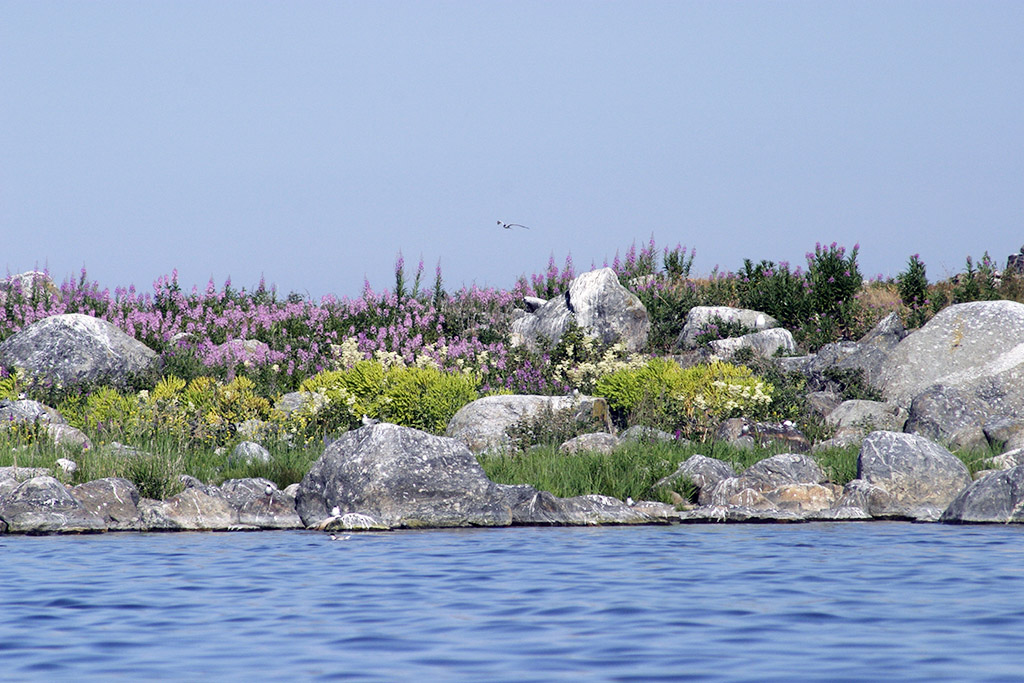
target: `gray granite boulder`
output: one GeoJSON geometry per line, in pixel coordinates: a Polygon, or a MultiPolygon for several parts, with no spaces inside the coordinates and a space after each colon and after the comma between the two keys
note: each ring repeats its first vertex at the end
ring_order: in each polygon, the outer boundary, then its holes
{"type": "Polygon", "coordinates": [[[676,342],[676,346],[682,348],[692,348],[696,346],[696,340],[709,324],[719,319],[727,323],[736,323],[754,331],[760,331],[779,327],[779,323],[775,318],[763,312],[724,306],[695,306],[689,310],[682,330],[676,342]]]}
{"type": "Polygon", "coordinates": [[[655,428],[642,425],[634,425],[623,431],[619,436],[620,440],[624,443],[628,442],[637,443],[672,443],[677,441],[675,437],[669,433],[655,428]]]}
{"type": "Polygon", "coordinates": [[[103,382],[121,385],[131,376],[149,369],[157,360],[156,353],[112,324],[101,319],[81,314],[63,314],[42,319],[23,329],[0,344],[0,364],[24,369],[30,375],[45,378],[68,385],[84,382],[103,382]]]}
{"type": "Polygon", "coordinates": [[[797,347],[792,334],[788,330],[781,328],[773,328],[736,337],[723,339],[713,340],[709,343],[711,353],[724,360],[729,360],[738,352],[743,349],[750,349],[756,357],[771,358],[778,354],[787,355],[794,353],[797,347]]]}
{"type": "Polygon", "coordinates": [[[698,489],[698,500],[705,504],[710,501],[710,493],[718,483],[726,479],[737,476],[732,464],[699,454],[694,454],[678,466],[675,472],[657,481],[652,488],[655,490],[668,488],[677,491],[681,490],[683,481],[688,481],[698,489]]]}
{"type": "Polygon", "coordinates": [[[967,467],[945,448],[919,435],[882,431],[876,431],[864,439],[858,459],[857,479],[864,483],[849,484],[843,498],[848,504],[862,507],[874,517],[935,521],[952,501],[971,481],[967,467]]]}
{"type": "Polygon", "coordinates": [[[556,343],[572,322],[606,344],[623,343],[629,352],[638,352],[646,345],[650,322],[647,312],[637,296],[621,285],[615,272],[610,268],[603,268],[578,275],[565,293],[550,300],[534,312],[514,320],[511,326],[511,341],[513,346],[523,345],[532,349],[538,348],[541,339],[556,343]]]}
{"type": "Polygon", "coordinates": [[[163,501],[141,499],[138,505],[140,516],[140,528],[149,531],[223,531],[235,529],[239,526],[237,512],[223,495],[213,487],[189,487],[180,493],[163,501]]]}
{"type": "Polygon", "coordinates": [[[66,424],[66,421],[57,410],[33,400],[21,399],[15,400],[5,399],[0,401],[0,429],[12,424],[32,424],[37,422],[47,424],[66,424]]]}
{"type": "Polygon", "coordinates": [[[889,431],[902,431],[906,418],[905,412],[897,406],[883,402],[863,400],[849,400],[842,403],[829,413],[825,420],[827,424],[838,429],[847,428],[860,428],[867,432],[882,430],[889,431]]]}
{"type": "Polygon", "coordinates": [[[878,387],[890,356],[899,344],[907,335],[906,329],[896,312],[890,314],[859,340],[855,342],[838,342],[824,345],[813,358],[809,366],[810,374],[820,374],[832,366],[841,370],[862,370],[869,385],[878,387]]]}
{"type": "Polygon", "coordinates": [[[52,476],[38,476],[27,480],[0,496],[0,517],[7,525],[9,533],[41,534],[56,533],[81,533],[105,531],[107,527],[104,519],[93,513],[71,494],[63,484],[52,476]]]}
{"type": "Polygon", "coordinates": [[[0,430],[7,428],[13,424],[29,425],[38,423],[43,426],[45,431],[55,445],[73,448],[87,449],[92,446],[88,438],[82,431],[67,424],[63,416],[55,409],[33,400],[21,399],[17,400],[5,399],[0,401],[0,430]]]}
{"type": "Polygon", "coordinates": [[[604,454],[610,454],[621,444],[620,439],[614,435],[604,432],[597,432],[580,435],[569,440],[561,444],[559,448],[559,452],[569,454],[592,452],[604,454]]]}
{"type": "Polygon", "coordinates": [[[262,529],[294,529],[305,527],[296,511],[294,498],[286,493],[279,490],[274,483],[264,478],[229,479],[218,486],[225,498],[238,514],[236,522],[239,526],[262,529]]]}
{"type": "Polygon", "coordinates": [[[909,418],[904,430],[936,438],[947,438],[966,428],[979,428],[996,418],[1024,418],[1024,304],[1008,301],[982,301],[948,306],[921,328],[907,336],[886,359],[879,383],[885,399],[909,409],[909,418]]]}
{"type": "Polygon", "coordinates": [[[667,521],[662,514],[652,515],[636,509],[617,499],[599,495],[590,495],[567,498],[559,498],[547,492],[539,491],[529,485],[498,485],[511,511],[511,523],[516,525],[584,526],[593,525],[648,524],[667,521]]]}
{"type": "Polygon", "coordinates": [[[760,461],[743,471],[739,476],[723,479],[711,489],[709,496],[702,498],[702,505],[719,506],[733,506],[754,509],[785,510],[798,513],[831,508],[835,500],[835,494],[830,487],[825,486],[828,482],[826,475],[812,458],[801,454],[787,453],[773,456],[760,461]]]}
{"type": "Polygon", "coordinates": [[[112,531],[135,530],[139,528],[139,516],[138,505],[140,498],[137,488],[131,481],[121,478],[111,477],[91,481],[72,487],[71,493],[86,509],[104,520],[107,529],[112,531]]]}
{"type": "Polygon", "coordinates": [[[297,512],[306,526],[315,526],[339,508],[339,514],[354,512],[371,515],[392,527],[506,526],[511,523],[511,512],[499,488],[488,479],[474,456],[461,441],[391,424],[381,423],[348,432],[328,446],[301,481],[296,501],[297,512]]]}
{"type": "Polygon", "coordinates": [[[502,452],[511,448],[511,440],[506,433],[507,429],[521,420],[541,418],[565,411],[572,411],[574,418],[582,424],[598,420],[611,427],[609,408],[605,399],[580,396],[497,395],[480,398],[460,408],[451,419],[445,435],[465,443],[473,454],[485,452],[502,452]]]}
{"type": "Polygon", "coordinates": [[[951,523],[1024,523],[1024,465],[1019,465],[1010,469],[993,472],[973,482],[960,492],[941,515],[940,521],[951,523]]]}
{"type": "Polygon", "coordinates": [[[261,445],[252,441],[243,441],[235,446],[229,458],[229,463],[235,463],[250,464],[255,462],[262,463],[267,463],[271,461],[272,457],[268,450],[261,445]]]}

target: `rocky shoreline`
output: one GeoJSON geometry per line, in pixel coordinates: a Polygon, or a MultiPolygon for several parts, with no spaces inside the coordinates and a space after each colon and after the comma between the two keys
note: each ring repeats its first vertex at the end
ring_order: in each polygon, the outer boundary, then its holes
{"type": "MultiPolygon", "coordinates": [[[[1024,304],[1008,301],[981,301],[950,306],[909,335],[894,313],[859,341],[828,344],[812,355],[793,357],[792,336],[763,313],[720,307],[691,309],[679,343],[683,349],[706,320],[744,320],[753,333],[713,342],[708,353],[727,359],[741,350],[812,378],[831,368],[857,370],[883,399],[846,401],[826,391],[809,398],[836,432],[831,442],[812,444],[789,424],[761,424],[738,417],[722,423],[718,437],[737,444],[773,441],[792,451],[772,456],[737,473],[730,464],[695,454],[657,485],[671,491],[686,482],[697,489],[697,504],[623,500],[595,494],[562,499],[527,485],[498,484],[487,478],[475,454],[507,447],[507,428],[518,420],[557,408],[606,426],[600,433],[582,435],[562,447],[567,457],[580,450],[610,449],[620,442],[604,399],[582,396],[488,395],[464,406],[451,418],[446,437],[383,422],[348,431],[329,443],[301,481],[282,490],[266,478],[231,479],[216,487],[182,474],[183,491],[164,500],[146,499],[128,479],[106,478],[68,487],[61,480],[75,463],[59,459],[60,470],[0,467],[0,533],[25,534],[147,531],[296,529],[341,530],[504,526],[900,520],[951,523],[1024,523],[1024,304]],[[813,457],[814,450],[836,444],[859,444],[856,478],[842,486],[830,481],[813,457]],[[987,448],[1003,453],[992,461],[997,468],[975,477],[948,448],[987,448]]],[[[106,378],[148,366],[153,352],[109,323],[78,313],[43,318],[0,344],[0,363],[65,382],[106,378]]],[[[542,336],[556,338],[572,322],[598,332],[604,341],[642,348],[647,314],[606,269],[579,277],[566,295],[533,303],[513,327],[525,345],[542,336]]],[[[89,449],[88,439],[47,406],[28,400],[0,400],[0,422],[41,426],[55,443],[89,449]]]]}
{"type": "Polygon", "coordinates": [[[489,480],[464,442],[390,424],[376,424],[349,432],[330,445],[302,481],[282,491],[266,478],[235,479],[214,487],[183,475],[184,491],[164,501],[142,498],[131,481],[107,477],[68,488],[48,472],[30,469],[0,468],[0,532],[16,534],[87,533],[123,531],[241,531],[296,529],[347,531],[460,527],[628,525],[686,523],[774,523],[888,520],[953,523],[1024,523],[1024,464],[988,473],[972,482],[965,465],[941,445],[917,435],[879,430],[868,435],[861,446],[856,479],[841,487],[830,482],[812,457],[788,452],[767,458],[737,474],[728,463],[695,454],[659,485],[669,486],[682,477],[698,486],[698,504],[683,507],[650,501],[623,501],[596,494],[563,499],[526,485],[501,485],[489,480]]]}

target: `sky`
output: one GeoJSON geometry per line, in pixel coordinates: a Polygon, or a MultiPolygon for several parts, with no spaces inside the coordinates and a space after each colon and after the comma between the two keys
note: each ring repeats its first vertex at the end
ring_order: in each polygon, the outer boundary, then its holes
{"type": "Polygon", "coordinates": [[[1000,267],[1024,242],[1024,1],[699,2],[573,2],[262,2],[65,2],[0,0],[0,274],[46,267],[57,282],[83,269],[103,286],[148,286],[175,268],[184,287],[214,282],[253,289],[263,277],[283,294],[358,296],[366,279],[377,290],[393,286],[395,257],[401,251],[410,272],[421,259],[430,284],[439,261],[446,288],[470,285],[504,287],[571,254],[578,273],[610,260],[632,243],[695,247],[694,275],[741,268],[744,257],[802,264],[817,242],[860,246],[858,261],[865,276],[894,276],[919,253],[932,280],[950,276],[987,250],[1000,267]],[[498,220],[530,226],[504,231],[498,220]]]}

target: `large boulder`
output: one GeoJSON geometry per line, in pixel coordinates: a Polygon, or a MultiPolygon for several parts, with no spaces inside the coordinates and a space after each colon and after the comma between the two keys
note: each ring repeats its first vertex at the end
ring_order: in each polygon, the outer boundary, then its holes
{"type": "Polygon", "coordinates": [[[10,533],[42,534],[51,533],[80,533],[105,531],[107,527],[103,518],[92,512],[73,496],[61,482],[51,476],[38,476],[27,480],[0,496],[0,517],[6,524],[10,533]]]}
{"type": "Polygon", "coordinates": [[[88,511],[103,519],[109,531],[134,530],[139,528],[139,515],[138,506],[140,496],[135,484],[126,479],[113,477],[90,481],[73,487],[70,492],[88,511]]]}
{"type": "Polygon", "coordinates": [[[1019,465],[1010,469],[993,472],[969,484],[951,503],[940,517],[940,521],[952,523],[1024,523],[1024,465],[1019,465]]]}
{"type": "Polygon", "coordinates": [[[826,416],[826,423],[838,429],[851,428],[860,428],[868,432],[881,430],[890,431],[901,431],[906,421],[906,414],[897,406],[883,402],[864,400],[849,400],[842,403],[826,416]]]}
{"type": "Polygon", "coordinates": [[[45,299],[61,292],[47,273],[39,271],[28,271],[18,274],[10,275],[0,281],[0,305],[4,304],[10,296],[19,294],[25,299],[41,298],[45,299]]]}
{"type": "Polygon", "coordinates": [[[750,349],[755,356],[763,358],[771,358],[777,355],[788,355],[796,352],[796,344],[792,334],[788,330],[781,328],[774,328],[730,338],[713,340],[709,344],[712,354],[727,361],[743,349],[750,349]]]}
{"type": "Polygon", "coordinates": [[[699,454],[694,454],[678,466],[675,472],[659,480],[651,488],[655,490],[662,489],[670,489],[678,492],[685,488],[684,483],[688,482],[696,488],[700,502],[707,504],[710,500],[710,494],[716,485],[723,480],[736,476],[736,472],[732,464],[699,454]]]}
{"type": "Polygon", "coordinates": [[[529,485],[498,485],[511,511],[511,523],[515,525],[546,525],[575,526],[594,525],[647,524],[665,522],[664,518],[650,515],[636,509],[617,499],[599,495],[588,495],[569,498],[559,498],[548,492],[537,490],[529,485]]]}
{"type": "Polygon", "coordinates": [[[857,465],[857,479],[848,484],[844,493],[844,504],[861,507],[874,517],[935,521],[954,499],[971,481],[968,469],[958,458],[941,446],[919,435],[876,430],[862,442],[857,465]]]}
{"type": "Polygon", "coordinates": [[[622,343],[630,353],[640,351],[646,344],[650,321],[646,310],[638,298],[619,283],[618,277],[611,268],[602,268],[582,274],[574,279],[565,293],[550,300],[534,312],[517,318],[511,325],[511,341],[514,346],[523,345],[535,349],[542,338],[555,343],[573,322],[588,333],[608,344],[622,343]]]}
{"type": "Polygon", "coordinates": [[[182,492],[163,501],[141,499],[138,505],[141,529],[151,531],[225,531],[239,527],[237,512],[223,494],[215,487],[188,487],[182,492]]]}
{"type": "Polygon", "coordinates": [[[756,509],[777,510],[798,513],[814,512],[830,508],[835,501],[835,492],[829,487],[826,475],[812,458],[799,454],[787,453],[769,457],[754,464],[737,477],[731,477],[721,480],[711,491],[707,499],[702,495],[702,505],[756,509]]]}
{"type": "Polygon", "coordinates": [[[565,411],[572,411],[573,418],[583,425],[597,419],[611,428],[610,415],[606,399],[577,396],[496,395],[478,399],[459,409],[450,421],[445,435],[465,443],[473,454],[485,452],[501,452],[509,449],[512,443],[506,431],[511,426],[522,420],[543,418],[565,411]]]}
{"type": "Polygon", "coordinates": [[[66,384],[75,384],[85,382],[100,382],[122,384],[131,376],[149,369],[157,360],[156,353],[109,322],[84,314],[66,314],[52,316],[38,321],[20,331],[0,344],[0,365],[22,368],[31,375],[66,384]]]}
{"type": "Polygon", "coordinates": [[[692,348],[696,346],[696,339],[709,325],[718,320],[728,323],[738,324],[755,332],[779,327],[779,323],[775,318],[763,312],[726,306],[695,306],[689,310],[682,330],[676,342],[676,346],[683,348],[692,348]]]}
{"type": "Polygon", "coordinates": [[[221,492],[237,513],[237,522],[241,527],[264,529],[289,529],[302,528],[303,524],[296,511],[294,498],[278,489],[274,483],[264,478],[229,479],[220,485],[221,492]]]}
{"type": "Polygon", "coordinates": [[[461,441],[391,424],[381,423],[348,432],[328,446],[300,483],[296,503],[298,513],[306,527],[315,526],[329,516],[354,512],[369,515],[392,527],[508,526],[511,522],[510,509],[500,488],[488,479],[474,456],[461,441]]]}
{"type": "Polygon", "coordinates": [[[865,380],[872,386],[878,386],[889,358],[898,345],[908,334],[898,315],[894,312],[885,317],[857,342],[837,342],[824,345],[809,364],[809,369],[812,374],[819,375],[829,368],[835,367],[840,370],[863,370],[865,380]]]}
{"type": "Polygon", "coordinates": [[[906,337],[886,359],[879,383],[885,399],[909,409],[909,418],[905,430],[936,438],[948,438],[965,429],[979,429],[995,418],[1024,418],[1024,304],[1008,301],[984,301],[949,306],[918,330],[906,337]]]}

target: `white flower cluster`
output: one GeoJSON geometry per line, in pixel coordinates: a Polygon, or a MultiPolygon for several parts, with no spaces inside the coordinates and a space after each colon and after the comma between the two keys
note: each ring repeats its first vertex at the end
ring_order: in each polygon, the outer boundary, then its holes
{"type": "Polygon", "coordinates": [[[340,344],[332,345],[332,350],[337,364],[340,369],[348,369],[352,367],[359,361],[364,359],[364,354],[358,350],[358,338],[350,336],[344,339],[340,344]]]}
{"type": "Polygon", "coordinates": [[[720,380],[715,380],[710,385],[714,390],[705,394],[697,394],[692,401],[696,409],[728,413],[739,410],[745,410],[757,406],[765,406],[771,403],[772,397],[766,390],[765,384],[761,381],[756,381],[753,385],[747,384],[735,384],[720,380]]]}
{"type": "Polygon", "coordinates": [[[583,338],[578,349],[571,345],[566,348],[567,359],[557,364],[553,371],[553,378],[585,393],[592,392],[599,378],[622,369],[637,369],[644,366],[648,359],[641,354],[628,354],[624,343],[617,343],[606,349],[599,359],[593,360],[597,339],[588,336],[583,338]]]}

